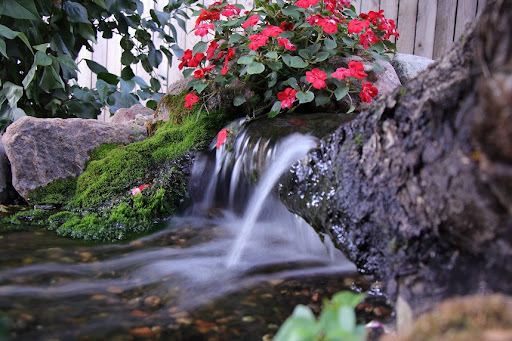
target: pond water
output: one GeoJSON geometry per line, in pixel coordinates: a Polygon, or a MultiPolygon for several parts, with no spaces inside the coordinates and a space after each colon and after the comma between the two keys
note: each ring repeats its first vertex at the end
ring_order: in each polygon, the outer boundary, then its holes
{"type": "MultiPolygon", "coordinates": [[[[269,340],[297,304],[309,304],[317,313],[323,299],[342,289],[367,290],[371,284],[355,273],[355,267],[327,242],[322,243],[319,236],[301,219],[288,212],[272,193],[279,175],[316,143],[312,138],[296,136],[279,150],[274,148],[282,165],[274,163],[275,155],[270,157],[264,172],[259,187],[252,186],[239,174],[223,168],[241,158],[227,155],[221,148],[215,157],[199,156],[194,172],[197,203],[189,212],[160,224],[160,231],[127,243],[104,245],[87,245],[79,241],[61,238],[50,232],[13,232],[0,236],[0,339],[25,340],[124,340],[147,339],[182,340],[269,340]]],[[[244,172],[239,164],[238,171],[244,172]]]]}

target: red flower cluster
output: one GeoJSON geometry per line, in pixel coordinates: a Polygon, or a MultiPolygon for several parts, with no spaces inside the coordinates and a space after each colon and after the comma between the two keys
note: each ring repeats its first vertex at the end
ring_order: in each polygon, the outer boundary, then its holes
{"type": "Polygon", "coordinates": [[[340,22],[340,18],[336,16],[326,17],[320,16],[322,15],[312,15],[305,19],[309,24],[314,26],[315,25],[322,27],[325,33],[329,34],[333,34],[338,32],[338,23],[340,22]]]}
{"type": "Polygon", "coordinates": [[[196,53],[193,57],[192,54],[192,50],[188,49],[187,49],[184,53],[183,57],[181,58],[181,62],[179,66],[178,65],[179,70],[182,70],[184,66],[193,67],[197,67],[201,61],[206,57],[203,53],[196,53]]]}
{"type": "Polygon", "coordinates": [[[269,37],[263,34],[255,34],[257,35],[253,35],[249,36],[249,40],[251,40],[252,41],[248,44],[248,48],[252,50],[256,50],[261,47],[266,45],[267,41],[268,41],[269,37]]]}
{"type": "Polygon", "coordinates": [[[309,8],[311,6],[318,4],[319,0],[298,0],[296,4],[296,6],[303,8],[309,8]]]}
{"type": "Polygon", "coordinates": [[[390,19],[386,19],[384,16],[384,10],[380,10],[379,12],[371,11],[367,13],[361,13],[359,16],[363,19],[367,20],[377,27],[378,30],[386,32],[382,38],[382,39],[387,40],[393,35],[398,38],[399,34],[396,28],[396,24],[394,20],[390,19]]]}
{"type": "Polygon", "coordinates": [[[362,63],[357,61],[352,61],[348,63],[349,68],[348,69],[344,68],[338,68],[335,72],[331,74],[332,77],[337,79],[342,80],[347,77],[353,77],[358,79],[362,79],[366,77],[367,75],[364,71],[364,67],[362,63]]]}

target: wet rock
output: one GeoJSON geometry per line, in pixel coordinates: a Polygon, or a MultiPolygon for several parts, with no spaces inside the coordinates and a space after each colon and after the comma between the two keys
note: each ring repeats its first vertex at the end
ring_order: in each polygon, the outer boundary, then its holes
{"type": "Polygon", "coordinates": [[[12,185],[12,181],[11,168],[9,161],[5,152],[5,148],[0,137],[0,204],[5,205],[18,203],[21,198],[15,190],[12,185]]]}
{"type": "Polygon", "coordinates": [[[59,179],[74,177],[82,173],[93,149],[104,143],[119,143],[126,144],[144,139],[147,135],[146,131],[138,126],[131,124],[119,124],[103,122],[95,120],[75,119],[44,119],[26,116],[20,119],[9,126],[2,138],[7,156],[11,164],[13,185],[16,191],[27,201],[31,191],[59,179]]]}
{"type": "Polygon", "coordinates": [[[410,54],[406,54],[398,53],[394,57],[391,63],[395,70],[401,83],[404,84],[417,76],[421,72],[428,68],[428,66],[435,62],[434,60],[424,57],[410,54]]]}
{"type": "Polygon", "coordinates": [[[376,104],[352,121],[342,126],[322,142],[319,148],[310,152],[308,160],[297,164],[282,182],[280,196],[290,210],[302,217],[320,232],[328,234],[338,248],[364,272],[383,280],[386,292],[394,299],[398,298],[410,308],[412,317],[431,309],[436,302],[457,295],[471,295],[485,290],[512,294],[512,255],[512,186],[511,147],[512,122],[511,117],[512,97],[506,96],[510,91],[511,68],[502,67],[512,63],[512,50],[501,43],[511,38],[512,3],[498,0],[499,5],[488,7],[480,28],[471,34],[450,53],[425,72],[376,104]],[[489,32],[488,27],[500,28],[489,32]],[[482,60],[475,51],[486,57],[482,60]]]}

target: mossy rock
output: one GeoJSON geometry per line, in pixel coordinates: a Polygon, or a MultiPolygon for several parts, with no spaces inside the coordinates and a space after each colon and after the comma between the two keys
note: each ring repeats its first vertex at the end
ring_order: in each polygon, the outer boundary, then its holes
{"type": "MultiPolygon", "coordinates": [[[[155,222],[174,214],[188,199],[187,181],[190,173],[194,152],[207,146],[219,130],[233,118],[221,110],[205,112],[198,116],[194,112],[182,113],[183,103],[174,114],[179,120],[157,123],[158,128],[152,136],[143,141],[130,144],[125,146],[113,144],[103,145],[94,150],[83,174],[74,179],[62,179],[34,191],[29,199],[32,204],[52,204],[62,208],[62,211],[47,217],[46,224],[60,235],[89,240],[106,240],[110,241],[128,238],[135,233],[143,233],[152,229],[155,222]],[[142,189],[139,194],[132,195],[132,189],[146,184],[151,185],[142,189]]],[[[183,96],[174,96],[173,103],[178,104],[183,102],[183,96]]]]}

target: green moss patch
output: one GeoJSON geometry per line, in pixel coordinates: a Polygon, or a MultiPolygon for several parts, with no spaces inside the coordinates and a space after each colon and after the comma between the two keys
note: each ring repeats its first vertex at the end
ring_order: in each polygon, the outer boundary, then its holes
{"type": "MultiPolygon", "coordinates": [[[[198,117],[194,114],[186,116],[181,112],[172,114],[181,123],[169,122],[159,123],[158,128],[152,136],[143,141],[127,145],[107,144],[101,146],[94,151],[84,173],[77,178],[60,180],[42,188],[36,189],[31,197],[31,204],[49,204],[62,205],[63,211],[47,217],[46,224],[60,235],[89,240],[116,240],[128,238],[130,234],[148,231],[156,221],[174,214],[187,198],[187,184],[191,163],[190,153],[206,147],[215,135],[231,118],[222,111],[203,113],[198,117]],[[150,185],[142,189],[140,193],[133,195],[131,190],[145,184],[150,185]]],[[[174,96],[174,102],[183,101],[182,96],[174,96]]],[[[182,104],[176,108],[183,108],[182,104]]]]}

